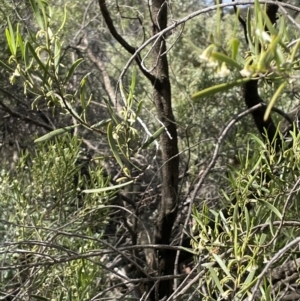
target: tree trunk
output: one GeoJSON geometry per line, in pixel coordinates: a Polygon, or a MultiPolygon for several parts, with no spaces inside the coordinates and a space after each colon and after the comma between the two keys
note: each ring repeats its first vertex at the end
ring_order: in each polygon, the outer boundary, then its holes
{"type": "MultiPolygon", "coordinates": [[[[163,36],[154,44],[152,49],[154,70],[153,68],[153,74],[156,79],[154,86],[154,100],[156,107],[159,120],[163,123],[166,129],[160,137],[160,144],[163,163],[162,172],[162,192],[158,216],[155,227],[154,240],[156,244],[170,244],[171,233],[178,209],[178,169],[179,164],[177,140],[177,129],[172,109],[171,96],[171,87],[169,77],[168,62],[166,52],[166,42],[163,36]]],[[[152,3],[151,17],[153,22],[153,35],[166,28],[168,15],[167,4],[164,0],[154,0],[152,3]]],[[[158,271],[159,275],[171,275],[174,271],[174,253],[169,250],[159,250],[158,255],[158,271]]],[[[158,284],[156,291],[156,298],[160,299],[171,294],[172,290],[173,281],[168,281],[158,284]]]]}

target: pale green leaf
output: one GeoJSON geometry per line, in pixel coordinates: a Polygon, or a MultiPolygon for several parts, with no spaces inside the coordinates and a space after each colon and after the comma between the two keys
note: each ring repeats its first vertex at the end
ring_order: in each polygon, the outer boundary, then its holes
{"type": "Polygon", "coordinates": [[[68,126],[66,127],[54,130],[47,134],[34,140],[35,144],[36,143],[48,140],[54,137],[62,134],[67,132],[76,127],[80,125],[78,124],[76,125],[68,126]]]}
{"type": "Polygon", "coordinates": [[[220,62],[224,62],[229,66],[237,69],[240,70],[242,69],[242,65],[241,67],[240,64],[236,63],[238,62],[228,56],[222,53],[216,52],[212,52],[211,56],[215,59],[219,61],[220,62]]]}
{"type": "Polygon", "coordinates": [[[67,16],[67,4],[65,4],[64,8],[64,12],[63,19],[62,23],[56,34],[58,35],[62,30],[64,27],[66,22],[67,16]]]}
{"type": "Polygon", "coordinates": [[[113,136],[113,132],[112,123],[109,123],[107,129],[108,143],[109,141],[110,148],[113,153],[114,156],[117,162],[122,169],[124,168],[124,165],[119,155],[118,149],[113,136]]]}
{"type": "Polygon", "coordinates": [[[244,84],[250,80],[249,78],[241,78],[243,79],[239,79],[233,82],[228,83],[224,83],[213,86],[202,90],[192,95],[192,99],[195,100],[205,97],[211,96],[217,93],[226,91],[234,87],[239,86],[244,84]]]}
{"type": "Polygon", "coordinates": [[[225,263],[221,258],[221,257],[214,253],[212,253],[213,256],[221,268],[227,276],[231,279],[232,279],[232,274],[231,276],[230,272],[227,267],[225,263]]]}
{"type": "Polygon", "coordinates": [[[282,215],[279,211],[274,205],[267,201],[261,200],[259,201],[262,203],[271,211],[280,219],[282,219],[282,215]]]}
{"type": "Polygon", "coordinates": [[[267,108],[264,116],[264,120],[266,120],[268,119],[272,109],[274,106],[276,101],[280,95],[283,91],[287,83],[285,80],[278,88],[274,94],[267,108]]]}
{"type": "Polygon", "coordinates": [[[129,181],[125,183],[120,184],[107,187],[98,188],[92,189],[88,189],[81,191],[84,193],[100,193],[112,190],[115,190],[128,185],[133,183],[134,181],[132,180],[130,181],[129,181]]]}
{"type": "Polygon", "coordinates": [[[17,47],[14,31],[11,23],[9,18],[7,19],[8,25],[8,32],[6,32],[6,37],[8,33],[9,34],[9,38],[10,44],[9,42],[9,47],[11,51],[12,55],[16,56],[17,48],[17,47]]]}
{"type": "Polygon", "coordinates": [[[207,266],[208,269],[210,273],[211,277],[215,283],[219,291],[222,295],[224,295],[224,291],[221,284],[219,279],[213,267],[209,266],[207,266]]]}
{"type": "Polygon", "coordinates": [[[45,30],[44,24],[42,16],[40,12],[40,10],[36,2],[36,0],[29,0],[35,17],[38,24],[41,29],[45,30]]]}

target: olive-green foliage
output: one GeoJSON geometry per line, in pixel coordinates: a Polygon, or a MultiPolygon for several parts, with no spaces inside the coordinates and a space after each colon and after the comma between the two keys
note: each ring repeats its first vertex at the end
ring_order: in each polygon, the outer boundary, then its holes
{"type": "Polygon", "coordinates": [[[37,144],[35,155],[24,154],[17,163],[14,173],[10,174],[6,170],[1,171],[0,185],[1,219],[1,260],[3,265],[18,264],[22,262],[39,265],[35,267],[14,270],[10,272],[2,272],[0,286],[2,291],[8,291],[8,285],[14,284],[14,288],[23,285],[22,291],[25,295],[34,294],[54,300],[82,300],[88,300],[95,292],[99,291],[100,286],[96,285],[102,276],[102,270],[95,261],[87,259],[75,259],[76,255],[90,253],[99,248],[99,243],[94,239],[100,239],[105,228],[108,211],[105,207],[114,193],[82,194],[80,190],[88,188],[103,187],[108,186],[108,179],[104,177],[102,167],[97,163],[91,161],[81,148],[81,142],[78,138],[65,134],[53,140],[37,144]],[[53,264],[56,259],[57,263],[53,264]]]}
{"type": "MultiPolygon", "coordinates": [[[[278,251],[294,239],[299,236],[299,229],[292,225],[283,225],[279,232],[280,221],[299,221],[299,196],[297,183],[300,173],[300,136],[293,133],[294,143],[284,143],[282,155],[276,155],[270,144],[266,145],[263,141],[254,136],[248,137],[248,155],[239,157],[241,165],[238,169],[232,169],[230,177],[231,194],[224,194],[224,207],[229,206],[230,218],[226,219],[223,213],[209,211],[204,204],[202,212],[194,208],[195,231],[200,233],[192,242],[195,250],[201,254],[209,254],[205,266],[207,270],[200,282],[200,286],[205,286],[210,295],[205,300],[211,300],[212,296],[221,295],[226,296],[244,296],[257,282],[257,277],[265,265],[274,255],[278,251]],[[211,228],[213,219],[215,225],[221,225],[211,228]],[[236,204],[230,204],[231,200],[236,200],[236,204]],[[270,178],[266,182],[266,173],[270,178]],[[252,204],[251,210],[248,203],[252,204]],[[255,148],[255,152],[249,150],[255,148]]],[[[287,251],[275,265],[278,266],[291,256],[296,248],[287,251]]],[[[271,287],[269,275],[261,285],[262,292],[271,287]]],[[[276,293],[280,292],[279,286],[276,293]]]]}

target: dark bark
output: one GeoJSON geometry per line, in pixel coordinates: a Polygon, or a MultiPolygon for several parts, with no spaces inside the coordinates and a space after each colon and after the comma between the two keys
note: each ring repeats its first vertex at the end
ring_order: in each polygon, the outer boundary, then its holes
{"type": "MultiPolygon", "coordinates": [[[[112,35],[120,44],[127,52],[133,55],[136,51],[136,47],[134,47],[127,43],[127,42],[117,31],[110,16],[109,12],[106,5],[106,0],[99,0],[99,4],[101,12],[102,15],[109,30],[112,35]]],[[[138,54],[136,58],[136,61],[141,71],[151,82],[153,84],[155,80],[154,76],[150,73],[145,70],[141,65],[141,61],[140,54],[138,54]]]]}
{"type": "MultiPolygon", "coordinates": [[[[179,162],[177,142],[177,130],[174,117],[172,110],[171,95],[171,87],[169,78],[168,63],[166,52],[166,42],[162,36],[152,48],[153,60],[155,68],[153,72],[156,78],[154,86],[154,99],[157,111],[158,117],[163,123],[166,129],[160,137],[160,141],[163,164],[162,171],[162,191],[161,198],[154,236],[154,240],[156,244],[169,244],[173,225],[177,214],[178,206],[178,170],[179,162]]],[[[163,0],[157,0],[152,2],[152,7],[153,35],[167,27],[167,3],[163,0]]],[[[174,252],[171,253],[169,250],[160,250],[158,253],[158,271],[160,275],[169,275],[174,273],[174,252]]],[[[159,285],[158,292],[158,298],[160,299],[171,294],[173,281],[168,281],[159,285]]]]}
{"type": "MultiPolygon", "coordinates": [[[[253,111],[252,115],[256,126],[259,132],[263,137],[263,138],[267,138],[270,142],[274,142],[275,147],[277,151],[279,150],[281,145],[280,141],[276,140],[276,126],[273,121],[270,114],[267,120],[264,120],[264,116],[267,108],[268,107],[264,106],[254,111],[253,111]]],[[[258,80],[255,79],[250,81],[243,85],[242,89],[242,93],[244,101],[248,108],[251,108],[258,104],[264,102],[261,98],[258,93],[258,80]]]]}
{"type": "MultiPolygon", "coordinates": [[[[140,69],[143,73],[150,81],[153,87],[153,98],[157,111],[158,120],[163,123],[165,130],[160,137],[160,146],[162,161],[162,167],[161,172],[162,184],[161,199],[159,205],[158,216],[155,225],[153,244],[170,244],[171,234],[178,208],[178,186],[179,164],[177,140],[177,129],[172,109],[171,92],[171,86],[169,78],[168,62],[166,51],[166,43],[163,36],[156,41],[152,48],[153,64],[153,71],[149,74],[141,65],[139,55],[136,60],[140,69]]],[[[151,19],[153,23],[152,33],[154,35],[167,27],[168,10],[167,3],[163,0],[153,0],[151,7],[151,19]]],[[[152,270],[157,270],[158,276],[163,275],[172,275],[174,271],[175,252],[170,250],[159,250],[156,254],[156,258],[153,262],[152,270]]],[[[129,53],[134,54],[136,49],[127,43],[118,33],[115,28],[106,6],[105,0],[99,0],[99,3],[102,15],[111,33],[114,37],[129,53]]],[[[162,283],[158,283],[149,298],[154,301],[169,296],[172,292],[173,280],[167,280],[162,283]]],[[[151,283],[148,287],[149,290],[155,283],[151,283]]]]}

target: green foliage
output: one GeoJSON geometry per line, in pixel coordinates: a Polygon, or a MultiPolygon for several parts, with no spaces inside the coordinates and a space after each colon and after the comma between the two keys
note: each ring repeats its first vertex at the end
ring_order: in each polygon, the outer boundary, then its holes
{"type": "MultiPolygon", "coordinates": [[[[127,187],[126,196],[130,203],[134,184],[147,186],[135,211],[139,218],[145,215],[138,215],[153,197],[160,194],[160,185],[153,188],[161,168],[158,140],[165,129],[155,117],[155,108],[152,101],[152,89],[139,70],[131,68],[120,82],[119,75],[130,56],[114,42],[98,16],[99,10],[97,0],[87,4],[80,1],[30,1],[32,20],[29,27],[17,23],[10,13],[5,33],[6,45],[10,58],[1,55],[0,66],[9,73],[13,89],[22,87],[32,108],[49,108],[54,113],[61,109],[64,123],[55,122],[56,130],[36,139],[36,154],[24,154],[13,173],[2,170],[0,191],[1,211],[1,264],[12,271],[1,274],[0,290],[8,291],[8,287],[16,278],[29,300],[89,300],[101,290],[110,289],[111,282],[102,287],[106,272],[100,267],[104,259],[99,254],[102,243],[102,234],[108,218],[107,204],[114,196],[113,191],[127,187]],[[93,141],[101,155],[115,159],[113,171],[117,171],[118,177],[111,187],[99,164],[80,159],[81,140],[68,135],[73,131],[88,139],[94,134],[93,141]],[[119,94],[111,96],[101,80],[109,78],[113,92],[119,84],[119,94]],[[104,71],[89,57],[86,50],[90,50],[104,64],[104,71]],[[100,108],[91,119],[91,106],[95,104],[100,108]],[[143,165],[133,159],[139,156],[147,163],[143,165]],[[156,154],[150,151],[155,142],[156,154]]],[[[238,86],[253,78],[259,77],[264,85],[260,92],[264,99],[270,99],[267,115],[280,96],[283,106],[287,103],[286,92],[298,68],[299,42],[295,44],[295,36],[284,17],[280,17],[277,28],[273,28],[257,0],[253,14],[249,11],[247,23],[250,52],[244,58],[245,44],[237,16],[222,13],[221,9],[188,21],[182,31],[178,28],[166,37],[172,89],[172,101],[178,127],[182,181],[178,198],[181,203],[182,195],[189,195],[200,170],[210,158],[221,128],[243,107],[238,86]]],[[[194,209],[195,228],[199,231],[199,237],[195,237],[194,250],[200,256],[207,255],[208,259],[199,272],[205,272],[199,284],[207,288],[209,301],[219,295],[226,297],[238,291],[244,297],[255,284],[264,264],[281,247],[299,234],[296,227],[279,227],[281,221],[298,219],[299,209],[296,202],[286,201],[299,173],[299,137],[295,137],[292,149],[286,145],[282,157],[277,158],[271,147],[253,136],[247,146],[246,133],[254,133],[253,126],[244,119],[223,140],[221,155],[206,182],[214,182],[214,191],[224,188],[222,174],[230,156],[240,150],[241,167],[230,174],[232,193],[223,193],[226,205],[235,197],[238,202],[229,209],[233,217],[227,220],[221,212],[209,210],[211,203],[203,205],[203,213],[199,209],[201,202],[194,209]],[[212,219],[225,230],[210,229],[209,224],[212,219]],[[261,173],[268,173],[273,181],[267,184],[261,173]],[[254,204],[255,211],[248,211],[247,203],[254,204]]],[[[117,30],[132,46],[137,47],[151,35],[151,23],[147,6],[138,1],[125,1],[107,2],[117,30]]],[[[169,8],[171,22],[207,4],[196,1],[174,2],[169,8]]],[[[126,242],[135,240],[140,223],[130,220],[125,226],[129,234],[123,234],[126,242]]],[[[151,70],[151,45],[141,53],[145,69],[151,70]]],[[[267,278],[261,287],[266,300],[271,289],[267,278]]],[[[126,211],[133,218],[132,204],[123,203],[126,211]]],[[[206,199],[205,191],[200,191],[198,200],[206,199]]],[[[146,265],[141,261],[137,261],[143,269],[146,265]]]]}
{"type": "Polygon", "coordinates": [[[30,97],[34,96],[32,103],[32,108],[36,108],[42,106],[48,106],[49,108],[62,107],[66,113],[71,115],[81,124],[89,128],[85,115],[87,107],[91,99],[86,92],[86,74],[82,79],[78,88],[70,94],[67,87],[70,82],[75,71],[84,60],[81,58],[77,59],[67,68],[62,63],[63,58],[61,37],[66,21],[66,7],[64,10],[63,19],[58,29],[53,32],[54,25],[52,19],[54,18],[52,7],[48,5],[48,1],[30,1],[35,19],[38,26],[37,32],[30,32],[26,35],[22,36],[20,33],[20,24],[17,24],[15,31],[9,19],[8,22],[8,29],[6,29],[6,38],[11,54],[8,67],[3,61],[1,65],[6,68],[10,73],[13,68],[14,71],[10,78],[10,83],[15,84],[17,80],[20,80],[24,88],[24,93],[30,97]],[[74,106],[77,102],[78,96],[82,107],[81,114],[78,114],[74,106]]]}
{"type": "Polygon", "coordinates": [[[266,81],[274,80],[281,83],[277,90],[273,95],[265,115],[265,119],[267,119],[276,101],[290,80],[295,70],[298,70],[298,60],[295,55],[299,47],[299,43],[291,43],[291,37],[289,36],[287,22],[284,17],[280,17],[278,23],[278,28],[274,27],[263,9],[261,9],[259,2],[256,0],[254,10],[254,19],[249,9],[246,21],[247,27],[247,36],[250,50],[246,57],[238,56],[240,43],[238,38],[235,34],[229,42],[227,47],[219,42],[221,39],[213,39],[213,44],[209,45],[202,53],[200,57],[218,74],[223,78],[228,76],[228,74],[235,72],[237,79],[232,82],[227,82],[210,87],[193,94],[192,98],[196,100],[202,97],[208,96],[225,91],[239,85],[252,78],[262,78],[266,81]],[[245,79],[240,79],[241,75],[245,79]]]}
{"type": "MultiPolygon", "coordinates": [[[[72,94],[66,87],[70,84],[75,72],[82,62],[82,57],[76,60],[66,68],[62,63],[62,48],[61,35],[66,23],[66,8],[64,11],[63,20],[59,28],[54,32],[52,28],[53,8],[45,1],[30,1],[39,30],[35,35],[32,31],[26,41],[19,33],[19,23],[15,32],[9,20],[8,21],[9,27],[6,31],[7,42],[11,51],[9,63],[16,68],[11,77],[11,84],[15,83],[17,78],[21,79],[25,93],[34,97],[31,107],[36,108],[45,105],[54,109],[58,107],[63,108],[66,115],[70,115],[76,120],[76,124],[57,129],[35,140],[37,142],[53,138],[80,125],[92,131],[105,134],[99,127],[107,126],[107,136],[110,148],[116,161],[122,169],[125,176],[130,178],[131,160],[141,149],[146,148],[159,137],[163,130],[162,127],[152,135],[148,135],[147,141],[141,142],[140,133],[136,128],[136,124],[143,105],[143,101],[136,101],[135,93],[137,81],[136,68],[133,69],[129,91],[121,86],[121,93],[123,104],[118,111],[106,100],[106,108],[110,118],[93,124],[87,119],[87,111],[93,97],[88,91],[87,87],[89,72],[83,76],[77,89],[72,94]],[[17,52],[21,52],[21,56],[17,56],[17,52]],[[75,109],[80,107],[80,113],[75,109]]],[[[1,64],[11,72],[11,67],[3,63],[1,64]]]]}
{"type": "MultiPolygon", "coordinates": [[[[194,208],[195,232],[200,232],[192,241],[194,250],[200,254],[208,254],[208,262],[203,265],[207,270],[204,277],[200,281],[200,286],[205,285],[209,294],[208,299],[218,295],[229,298],[233,294],[242,299],[246,297],[258,280],[265,263],[273,257],[275,253],[299,235],[299,229],[293,226],[293,222],[297,223],[299,219],[299,193],[296,189],[300,173],[300,158],[299,154],[300,134],[293,133],[293,144],[284,143],[282,155],[278,156],[270,145],[253,136],[249,139],[248,154],[245,159],[240,159],[241,166],[237,169],[232,169],[230,177],[230,183],[233,193],[224,195],[225,201],[224,207],[228,207],[228,203],[235,199],[235,204],[229,204],[230,218],[225,218],[223,212],[208,211],[206,206],[200,211],[194,208]],[[257,150],[253,153],[250,149],[250,144],[252,149],[257,150]],[[266,173],[270,177],[266,182],[266,173]],[[227,290],[223,291],[225,282],[227,290]],[[253,208],[249,210],[250,203],[253,208]],[[212,224],[217,226],[211,228],[212,224]]],[[[260,287],[261,292],[270,297],[267,291],[271,284],[271,271],[265,277],[260,287]]],[[[289,259],[294,249],[288,249],[280,259],[277,265],[289,259]]],[[[279,286],[275,292],[280,293],[283,288],[279,286]]]]}
{"type": "Polygon", "coordinates": [[[96,283],[102,276],[102,270],[96,262],[90,259],[95,249],[99,249],[99,242],[106,225],[108,210],[106,206],[115,193],[111,191],[105,191],[94,194],[82,194],[82,190],[92,187],[106,187],[109,182],[103,175],[101,166],[90,161],[81,149],[81,141],[75,137],[71,138],[68,134],[64,134],[54,140],[38,143],[35,155],[25,154],[18,163],[13,176],[2,170],[0,187],[1,213],[2,242],[6,242],[0,251],[7,256],[1,258],[4,265],[21,264],[25,260],[24,268],[16,269],[11,273],[3,274],[1,283],[3,287],[12,280],[13,275],[18,278],[19,286],[23,285],[24,292],[48,298],[47,300],[87,300],[101,288],[96,283]],[[25,264],[36,264],[40,267],[29,267],[25,264]],[[27,289],[34,283],[34,291],[27,289]],[[4,250],[10,245],[9,251],[4,250]]]}

